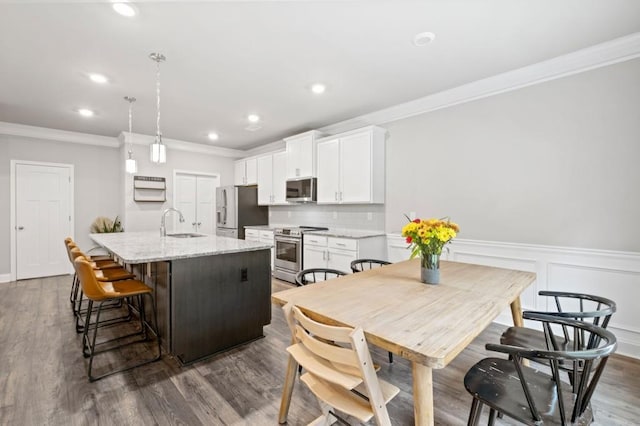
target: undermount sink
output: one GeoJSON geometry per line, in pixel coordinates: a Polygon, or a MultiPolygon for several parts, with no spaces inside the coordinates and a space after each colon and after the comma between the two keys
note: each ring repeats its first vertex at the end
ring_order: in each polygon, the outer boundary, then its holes
{"type": "Polygon", "coordinates": [[[175,233],[171,234],[169,234],[165,235],[168,237],[183,238],[189,238],[202,237],[206,236],[204,234],[190,233],[175,233]]]}

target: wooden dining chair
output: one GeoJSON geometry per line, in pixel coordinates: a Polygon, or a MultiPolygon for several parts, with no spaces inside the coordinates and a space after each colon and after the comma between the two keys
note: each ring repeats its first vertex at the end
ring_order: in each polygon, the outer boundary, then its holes
{"type": "MultiPolygon", "coordinates": [[[[350,267],[353,273],[363,272],[363,271],[372,269],[392,264],[392,263],[387,261],[375,259],[364,259],[357,259],[351,262],[350,267]]],[[[388,357],[389,363],[393,363],[393,353],[388,351],[388,357]]]]}
{"type": "Polygon", "coordinates": [[[300,271],[296,275],[295,280],[297,285],[300,286],[323,281],[334,278],[347,275],[349,273],[342,271],[338,270],[329,268],[311,268],[300,271]]]}
{"type": "Polygon", "coordinates": [[[375,369],[362,328],[339,327],[323,324],[310,318],[298,307],[290,303],[283,307],[285,316],[292,333],[292,345],[287,348],[289,354],[305,371],[301,378],[318,400],[323,414],[309,424],[331,424],[337,416],[335,410],[345,413],[356,418],[363,423],[374,417],[377,425],[391,425],[386,404],[400,392],[398,388],[378,378],[375,369]]]}
{"type": "Polygon", "coordinates": [[[360,259],[356,259],[350,263],[350,267],[353,273],[356,273],[364,271],[391,264],[392,263],[387,261],[376,259],[367,259],[364,258],[360,259]]]}
{"type": "Polygon", "coordinates": [[[490,409],[488,424],[493,425],[497,414],[507,416],[527,425],[543,425],[589,424],[594,420],[590,402],[606,364],[607,359],[616,349],[616,338],[610,331],[586,322],[544,314],[524,312],[525,319],[541,322],[547,344],[537,348],[524,348],[495,344],[487,344],[485,349],[509,355],[509,359],[499,358],[485,358],[473,366],[465,375],[464,384],[468,392],[474,397],[469,416],[468,425],[477,425],[484,405],[488,405],[490,409]],[[549,349],[553,335],[552,327],[562,327],[574,337],[564,350],[549,349]],[[574,387],[562,381],[560,375],[560,366],[562,362],[567,362],[577,367],[574,371],[574,387]],[[545,363],[548,369],[534,368],[523,364],[523,358],[545,363]],[[582,367],[581,371],[576,370],[579,363],[582,367]]]}

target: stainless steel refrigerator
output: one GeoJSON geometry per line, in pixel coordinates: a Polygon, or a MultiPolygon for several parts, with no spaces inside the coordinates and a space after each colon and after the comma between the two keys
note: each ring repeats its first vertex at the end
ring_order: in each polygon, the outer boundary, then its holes
{"type": "Polygon", "coordinates": [[[223,236],[232,238],[245,239],[245,233],[244,226],[255,225],[268,225],[268,207],[264,206],[258,206],[257,193],[257,187],[230,186],[216,187],[216,235],[223,236]]]}

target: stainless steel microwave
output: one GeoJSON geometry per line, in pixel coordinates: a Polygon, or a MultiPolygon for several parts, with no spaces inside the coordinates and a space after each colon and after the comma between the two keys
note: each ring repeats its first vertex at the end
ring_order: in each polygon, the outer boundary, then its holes
{"type": "Polygon", "coordinates": [[[316,178],[303,178],[299,179],[286,180],[286,201],[294,203],[309,203],[316,202],[317,198],[317,189],[316,178]]]}

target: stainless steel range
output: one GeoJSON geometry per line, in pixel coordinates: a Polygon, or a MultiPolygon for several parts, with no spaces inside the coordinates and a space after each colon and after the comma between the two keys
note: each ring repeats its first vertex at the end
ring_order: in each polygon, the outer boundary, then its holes
{"type": "Polygon", "coordinates": [[[278,228],[274,230],[275,248],[274,273],[275,278],[294,283],[296,274],[301,270],[303,265],[302,234],[306,231],[328,230],[324,227],[302,226],[296,227],[278,228]]]}

